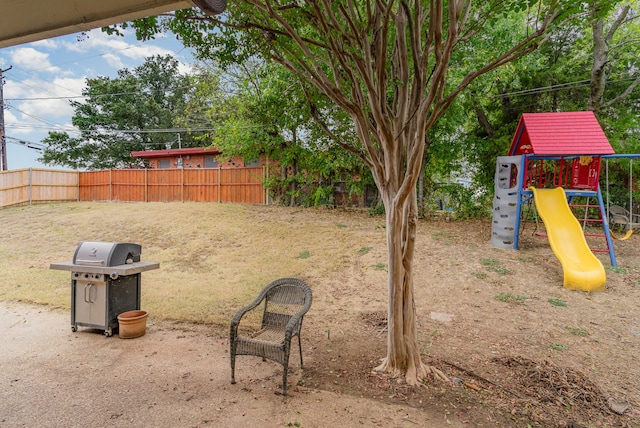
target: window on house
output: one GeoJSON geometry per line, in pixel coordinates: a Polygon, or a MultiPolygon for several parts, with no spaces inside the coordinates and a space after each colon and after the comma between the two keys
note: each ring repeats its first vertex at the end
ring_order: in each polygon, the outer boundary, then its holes
{"type": "Polygon", "coordinates": [[[170,160],[160,160],[159,163],[159,169],[168,169],[171,167],[170,160]]]}
{"type": "Polygon", "coordinates": [[[204,167],[207,168],[216,168],[218,167],[218,163],[215,159],[215,158],[211,156],[209,157],[205,157],[204,162],[204,167]]]}
{"type": "Polygon", "coordinates": [[[246,167],[250,167],[259,166],[258,158],[254,158],[252,159],[244,159],[244,166],[246,167]]]}

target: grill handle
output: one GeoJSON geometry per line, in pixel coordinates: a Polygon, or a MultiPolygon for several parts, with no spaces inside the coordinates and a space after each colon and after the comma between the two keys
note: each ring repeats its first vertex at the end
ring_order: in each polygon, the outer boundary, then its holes
{"type": "Polygon", "coordinates": [[[104,260],[75,260],[74,263],[79,264],[96,264],[103,265],[105,264],[104,260]]]}
{"type": "Polygon", "coordinates": [[[86,303],[93,303],[93,301],[91,299],[91,290],[94,284],[90,283],[89,283],[85,285],[84,290],[84,299],[86,303]],[[89,291],[89,293],[86,292],[89,291]],[[88,297],[87,295],[88,293],[88,297]]]}

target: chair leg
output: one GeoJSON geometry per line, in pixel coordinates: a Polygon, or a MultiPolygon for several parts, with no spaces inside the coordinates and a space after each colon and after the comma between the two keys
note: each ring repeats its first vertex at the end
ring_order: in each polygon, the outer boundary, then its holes
{"type": "Polygon", "coordinates": [[[231,384],[235,384],[236,383],[235,378],[235,348],[232,343],[231,348],[230,358],[231,364],[231,384]]]}
{"type": "Polygon", "coordinates": [[[288,369],[287,365],[285,364],[283,368],[283,378],[282,391],[282,395],[285,396],[286,394],[287,377],[287,373],[288,369]]]}
{"type": "Polygon", "coordinates": [[[291,345],[289,340],[289,344],[285,344],[283,364],[283,374],[282,395],[286,395],[287,377],[288,371],[288,367],[290,352],[291,345]]]}
{"type": "Polygon", "coordinates": [[[299,348],[300,358],[300,367],[303,368],[303,360],[302,355],[301,340],[300,335],[298,335],[299,348]]]}

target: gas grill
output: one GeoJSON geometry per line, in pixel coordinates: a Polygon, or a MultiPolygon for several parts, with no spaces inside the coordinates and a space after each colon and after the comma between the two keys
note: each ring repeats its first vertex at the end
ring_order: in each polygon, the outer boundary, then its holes
{"type": "Polygon", "coordinates": [[[141,295],[141,272],[160,268],[158,262],[141,262],[141,246],[133,243],[105,242],[81,242],[76,249],[72,262],[51,263],[50,269],[71,271],[71,328],[74,333],[79,326],[103,330],[108,338],[118,326],[118,315],[124,312],[140,309],[141,295]]]}

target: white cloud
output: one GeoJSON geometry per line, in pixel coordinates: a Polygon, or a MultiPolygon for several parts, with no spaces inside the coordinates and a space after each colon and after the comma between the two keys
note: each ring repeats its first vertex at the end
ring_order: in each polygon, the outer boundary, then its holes
{"type": "Polygon", "coordinates": [[[76,96],[81,95],[82,91],[86,85],[86,79],[84,76],[79,78],[71,78],[69,77],[57,78],[53,80],[53,83],[57,89],[56,90],[59,96],[76,96]]]}
{"type": "MultiPolygon", "coordinates": [[[[88,65],[94,68],[102,60],[112,71],[106,73],[106,67],[100,67],[100,72],[84,69],[86,75],[114,76],[114,71],[126,68],[132,69],[141,65],[148,57],[158,55],[162,56],[169,55],[190,61],[191,57],[189,51],[184,49],[180,42],[164,35],[155,40],[144,42],[135,40],[131,31],[124,30],[125,37],[111,36],[98,30],[91,30],[82,41],[77,41],[68,37],[61,44],[68,52],[72,52],[75,59],[74,63],[80,66],[88,65]]],[[[185,74],[191,72],[192,68],[191,64],[181,61],[179,65],[179,72],[185,74]]]]}
{"type": "Polygon", "coordinates": [[[178,67],[178,72],[181,74],[190,74],[193,70],[193,66],[194,65],[181,62],[179,62],[178,67]]]}
{"type": "Polygon", "coordinates": [[[53,39],[45,39],[40,41],[32,42],[30,45],[34,47],[44,48],[51,49],[55,49],[58,47],[58,43],[53,39]]]}
{"type": "Polygon", "coordinates": [[[107,63],[108,64],[115,69],[121,69],[125,67],[125,66],[120,57],[116,55],[109,53],[110,54],[106,54],[102,55],[102,57],[107,63]]]}
{"type": "MultiPolygon", "coordinates": [[[[130,42],[131,36],[125,30],[126,37],[115,36],[111,36],[98,30],[89,31],[85,39],[81,41],[68,41],[63,42],[63,46],[69,51],[79,53],[99,53],[91,56],[91,58],[102,57],[112,68],[119,69],[126,67],[133,68],[143,63],[145,58],[154,55],[174,55],[173,51],[159,46],[151,42],[130,42]]],[[[78,58],[81,62],[84,58],[78,58]]]]}
{"type": "Polygon", "coordinates": [[[30,47],[22,47],[10,51],[10,56],[12,63],[19,67],[21,67],[33,71],[45,71],[51,73],[59,72],[59,68],[51,65],[49,58],[49,54],[42,52],[30,47]]]}

